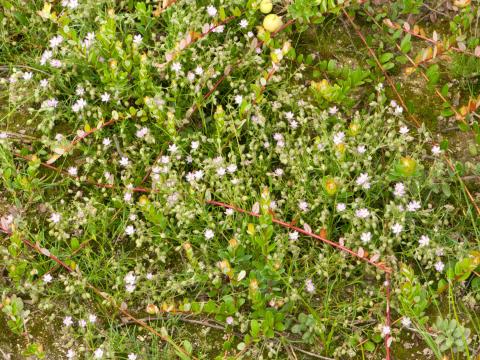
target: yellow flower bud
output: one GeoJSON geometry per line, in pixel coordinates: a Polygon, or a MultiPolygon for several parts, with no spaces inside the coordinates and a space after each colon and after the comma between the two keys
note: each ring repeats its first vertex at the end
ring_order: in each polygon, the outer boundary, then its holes
{"type": "Polygon", "coordinates": [[[269,14],[272,10],[273,9],[273,5],[271,0],[262,0],[261,4],[260,5],[260,11],[265,14],[269,14]]]}
{"type": "Polygon", "coordinates": [[[275,14],[269,14],[264,18],[263,25],[266,31],[273,32],[274,32],[280,29],[280,28],[283,24],[281,17],[275,14]]]}

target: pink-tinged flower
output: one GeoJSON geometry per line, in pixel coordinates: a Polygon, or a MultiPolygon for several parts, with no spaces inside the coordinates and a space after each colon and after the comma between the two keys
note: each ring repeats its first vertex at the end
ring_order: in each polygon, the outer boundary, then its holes
{"type": "Polygon", "coordinates": [[[215,234],[214,235],[214,231],[210,229],[206,229],[204,233],[205,239],[209,240],[213,238],[215,234]]]}

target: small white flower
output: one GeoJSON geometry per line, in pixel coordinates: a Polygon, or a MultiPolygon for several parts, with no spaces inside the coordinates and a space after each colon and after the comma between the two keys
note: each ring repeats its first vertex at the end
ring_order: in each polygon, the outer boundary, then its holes
{"type": "Polygon", "coordinates": [[[152,280],[153,278],[153,274],[151,273],[147,273],[146,276],[147,281],[148,280],[152,280]]]}
{"type": "Polygon", "coordinates": [[[132,271],[130,271],[125,275],[124,280],[126,284],[130,284],[132,285],[136,283],[136,277],[132,271]]]}
{"type": "Polygon", "coordinates": [[[422,247],[428,246],[430,241],[429,237],[426,235],[422,235],[419,240],[419,245],[422,247]]]}
{"type": "Polygon", "coordinates": [[[370,184],[369,179],[369,175],[366,173],[362,173],[356,180],[356,184],[364,189],[369,189],[371,185],[370,184]]]}
{"type": "Polygon", "coordinates": [[[169,144],[168,150],[171,154],[172,152],[172,154],[177,152],[178,150],[178,148],[176,144],[171,144],[170,146],[169,144]]]}
{"type": "Polygon", "coordinates": [[[138,35],[135,35],[133,39],[133,43],[136,45],[140,45],[142,42],[143,38],[140,34],[136,34],[138,35]]]}
{"type": "Polygon", "coordinates": [[[301,200],[298,205],[299,209],[304,212],[307,212],[309,207],[309,205],[306,201],[302,200],[301,200]]]}
{"type": "Polygon", "coordinates": [[[132,200],[133,196],[131,192],[126,192],[124,195],[124,201],[128,203],[130,203],[132,200]]]}
{"type": "Polygon", "coordinates": [[[386,325],[382,327],[382,335],[385,336],[389,335],[391,332],[391,330],[389,326],[386,325]]]}
{"type": "Polygon", "coordinates": [[[122,167],[127,167],[129,164],[129,159],[126,157],[121,157],[121,158],[120,162],[119,162],[122,167]]]}
{"type": "Polygon", "coordinates": [[[188,72],[187,74],[187,78],[189,82],[193,82],[195,78],[195,74],[192,72],[188,72]]]}
{"type": "Polygon", "coordinates": [[[31,80],[33,76],[33,73],[31,72],[25,72],[23,75],[23,79],[26,81],[31,80]]]}
{"type": "Polygon", "coordinates": [[[187,173],[185,177],[188,182],[191,183],[195,180],[195,176],[194,173],[190,172],[188,173],[187,173]]]}
{"type": "Polygon", "coordinates": [[[333,140],[334,144],[338,145],[339,144],[343,143],[345,136],[344,132],[339,132],[334,135],[333,140]]]}
{"type": "Polygon", "coordinates": [[[305,282],[305,287],[307,292],[311,293],[315,292],[315,287],[311,279],[307,279],[305,282]]]}
{"type": "Polygon", "coordinates": [[[403,317],[401,322],[404,327],[409,327],[411,324],[411,319],[408,317],[403,317]]]}
{"type": "Polygon", "coordinates": [[[101,359],[103,357],[104,351],[100,348],[99,348],[95,350],[94,355],[95,359],[101,359]]]}
{"type": "Polygon", "coordinates": [[[53,279],[52,275],[48,273],[44,275],[43,278],[43,282],[46,283],[50,283],[53,279]]]}
{"type": "Polygon", "coordinates": [[[242,19],[239,24],[240,28],[244,29],[245,28],[248,26],[248,21],[246,19],[242,19]]]}
{"type": "Polygon", "coordinates": [[[276,168],[274,172],[275,176],[280,177],[284,174],[284,170],[280,168],[276,168]]]}
{"type": "Polygon", "coordinates": [[[420,203],[417,201],[412,201],[407,204],[407,211],[411,212],[415,212],[415,211],[420,209],[421,207],[420,203]]]}
{"type": "Polygon", "coordinates": [[[57,213],[52,213],[50,219],[51,222],[55,224],[59,223],[61,219],[61,215],[57,213]]]}
{"type": "Polygon", "coordinates": [[[395,197],[402,198],[405,194],[405,187],[403,183],[396,183],[394,188],[394,192],[393,193],[395,197]]]}
{"type": "Polygon", "coordinates": [[[235,322],[234,321],[233,317],[230,316],[226,318],[226,321],[227,325],[231,325],[235,322]]]}
{"type": "Polygon", "coordinates": [[[400,106],[396,106],[394,112],[397,115],[401,115],[403,112],[404,111],[402,107],[400,106]]]}
{"type": "Polygon", "coordinates": [[[110,94],[105,92],[105,94],[104,92],[101,96],[101,101],[105,103],[109,102],[110,98],[110,94]]]}
{"type": "Polygon", "coordinates": [[[77,176],[78,172],[78,169],[75,167],[69,167],[68,172],[69,175],[73,176],[77,176]]]}
{"type": "Polygon", "coordinates": [[[346,210],[346,204],[342,203],[339,203],[336,205],[336,209],[338,212],[342,212],[346,210]]]}
{"type": "Polygon", "coordinates": [[[144,127],[142,128],[138,130],[137,129],[136,135],[138,138],[142,138],[146,136],[148,134],[149,130],[147,127],[144,127]]]}
{"type": "Polygon", "coordinates": [[[439,261],[435,263],[434,266],[436,270],[436,271],[441,272],[444,270],[445,264],[441,261],[439,261]]]}
{"type": "Polygon", "coordinates": [[[55,49],[56,48],[63,42],[63,37],[60,35],[54,37],[49,41],[51,48],[55,49]]]}
{"type": "Polygon", "coordinates": [[[222,167],[221,167],[217,169],[217,175],[222,176],[224,176],[226,173],[226,169],[222,167]]]}
{"type": "Polygon", "coordinates": [[[49,50],[46,50],[42,55],[40,62],[41,65],[45,65],[47,61],[51,59],[53,55],[53,52],[49,50]]]}
{"type": "Polygon", "coordinates": [[[377,90],[375,91],[381,92],[379,91],[383,90],[384,86],[383,83],[378,83],[380,84],[377,84],[375,88],[377,90]]]}
{"type": "Polygon", "coordinates": [[[66,354],[66,356],[68,359],[72,359],[74,358],[76,354],[74,350],[70,349],[69,349],[66,354]]]}
{"type": "Polygon", "coordinates": [[[87,323],[84,319],[80,319],[78,322],[78,326],[81,328],[85,328],[87,324],[87,323]]]}
{"type": "Polygon", "coordinates": [[[81,98],[77,100],[72,107],[72,109],[74,112],[78,112],[85,108],[87,106],[87,102],[82,98],[81,98]]]}
{"type": "Polygon", "coordinates": [[[55,98],[50,98],[52,99],[45,100],[41,105],[42,108],[51,109],[49,110],[55,109],[58,105],[58,100],[55,98]]]}
{"type": "Polygon", "coordinates": [[[108,147],[109,146],[111,145],[111,140],[108,138],[104,138],[102,142],[104,146],[108,147]]]}
{"type": "Polygon", "coordinates": [[[125,229],[125,233],[129,236],[131,236],[135,233],[136,229],[131,225],[128,225],[125,229]]]}
{"type": "Polygon", "coordinates": [[[230,216],[234,214],[234,210],[230,208],[229,208],[225,210],[225,214],[228,216],[230,216]]]}
{"type": "Polygon", "coordinates": [[[204,233],[205,239],[209,240],[213,238],[215,234],[214,235],[214,231],[210,229],[206,229],[204,233]]]}
{"type": "Polygon", "coordinates": [[[199,76],[201,76],[204,72],[203,68],[201,66],[197,66],[195,69],[195,74],[199,76]]]}
{"type": "Polygon", "coordinates": [[[200,142],[198,141],[192,141],[191,144],[191,149],[193,150],[197,150],[199,148],[200,142]]]}
{"type": "Polygon", "coordinates": [[[93,32],[89,32],[85,38],[83,42],[83,45],[88,49],[93,44],[95,37],[95,33],[93,32]]]}
{"type": "Polygon", "coordinates": [[[335,106],[331,107],[328,110],[328,111],[330,115],[334,115],[338,112],[338,108],[335,106]]]}
{"type": "Polygon", "coordinates": [[[396,235],[398,235],[402,232],[403,228],[402,224],[396,223],[391,227],[392,232],[396,235]]]}
{"type": "Polygon", "coordinates": [[[210,5],[207,8],[207,12],[209,16],[213,17],[216,16],[217,12],[217,10],[214,6],[210,5]]]}
{"type": "Polygon", "coordinates": [[[436,156],[440,155],[442,151],[441,150],[439,146],[436,145],[432,147],[431,151],[434,156],[436,156]]]}
{"type": "Polygon", "coordinates": [[[227,170],[229,173],[233,173],[237,170],[237,166],[234,164],[229,164],[231,165],[227,166],[227,170]]]}
{"type": "Polygon", "coordinates": [[[178,62],[174,62],[171,67],[172,71],[176,72],[177,73],[181,71],[182,67],[182,65],[178,62]]]}
{"type": "Polygon", "coordinates": [[[50,59],[50,65],[55,68],[60,68],[62,66],[62,62],[60,60],[56,59],[52,59],[51,61],[50,59]]]}
{"type": "Polygon", "coordinates": [[[236,95],[234,99],[234,100],[237,105],[241,105],[243,101],[243,96],[241,95],[236,95]]]}
{"type": "Polygon", "coordinates": [[[202,179],[204,175],[204,171],[202,170],[198,170],[193,173],[193,174],[196,181],[200,180],[202,179]]]}
{"type": "Polygon", "coordinates": [[[223,32],[225,28],[225,26],[223,25],[218,25],[214,27],[212,31],[212,32],[217,33],[223,33],[223,32]]]}
{"type": "Polygon", "coordinates": [[[133,353],[130,353],[128,356],[128,360],[135,360],[137,359],[137,355],[133,353]]]}
{"type": "Polygon", "coordinates": [[[48,79],[42,79],[40,82],[40,87],[45,88],[48,86],[48,79]]]}
{"type": "Polygon", "coordinates": [[[72,325],[73,325],[73,321],[71,316],[68,316],[64,318],[63,323],[66,327],[68,327],[72,325]]]}
{"type": "Polygon", "coordinates": [[[81,96],[83,96],[85,93],[85,88],[84,90],[83,86],[79,86],[81,85],[77,86],[76,91],[76,95],[81,96]]]}
{"type": "Polygon", "coordinates": [[[131,284],[127,284],[125,287],[125,288],[128,293],[132,293],[135,290],[136,286],[137,285],[131,284]]]}
{"type": "Polygon", "coordinates": [[[364,145],[358,145],[357,148],[357,152],[360,154],[364,154],[366,151],[366,146],[364,145]]]}
{"type": "Polygon", "coordinates": [[[355,216],[359,218],[365,218],[369,217],[370,213],[368,209],[364,208],[360,208],[362,209],[357,209],[355,213],[355,216]]]}
{"type": "Polygon", "coordinates": [[[289,239],[293,241],[296,241],[298,239],[299,235],[300,234],[296,231],[289,233],[289,239]]]}
{"type": "Polygon", "coordinates": [[[400,134],[405,135],[409,132],[409,128],[406,126],[402,126],[400,129],[400,134]]]}
{"type": "Polygon", "coordinates": [[[362,232],[360,239],[361,237],[361,241],[365,244],[369,243],[371,241],[372,235],[370,232],[364,232],[363,234],[362,232]]]}

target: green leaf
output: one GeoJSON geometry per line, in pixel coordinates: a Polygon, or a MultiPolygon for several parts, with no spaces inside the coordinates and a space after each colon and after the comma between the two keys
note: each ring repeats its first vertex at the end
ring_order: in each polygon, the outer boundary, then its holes
{"type": "Polygon", "coordinates": [[[389,61],[394,57],[393,53],[385,53],[381,55],[379,59],[382,64],[387,63],[389,61]]]}
{"type": "Polygon", "coordinates": [[[192,354],[193,348],[192,344],[187,340],[184,340],[183,342],[183,346],[185,350],[186,350],[188,354],[192,354]]]}
{"type": "Polygon", "coordinates": [[[411,50],[412,46],[411,41],[411,36],[412,35],[408,34],[402,39],[400,46],[402,52],[406,54],[407,53],[411,50]]]}
{"type": "Polygon", "coordinates": [[[376,346],[373,342],[369,341],[368,341],[363,345],[365,349],[365,350],[369,352],[373,352],[375,350],[376,346]]]}
{"type": "Polygon", "coordinates": [[[442,186],[442,191],[447,198],[451,196],[451,191],[450,187],[447,183],[443,183],[442,186]]]}
{"type": "Polygon", "coordinates": [[[440,144],[440,149],[444,151],[446,151],[448,149],[449,141],[446,139],[444,139],[440,144]]]}
{"type": "Polygon", "coordinates": [[[468,132],[470,129],[468,124],[463,122],[458,122],[458,126],[461,131],[464,132],[468,132]]]}
{"type": "Polygon", "coordinates": [[[394,68],[395,64],[393,62],[389,62],[383,65],[384,70],[389,70],[393,68],[394,68]]]}
{"type": "Polygon", "coordinates": [[[434,64],[427,69],[426,74],[426,75],[429,80],[428,86],[434,86],[438,81],[440,77],[439,65],[438,64],[434,64]]]}
{"type": "Polygon", "coordinates": [[[475,277],[472,281],[471,284],[472,290],[475,292],[480,292],[480,279],[479,277],[475,277]]]}
{"type": "Polygon", "coordinates": [[[251,329],[250,333],[254,339],[258,338],[260,334],[261,328],[261,327],[260,323],[256,320],[251,320],[250,325],[251,329]]]}

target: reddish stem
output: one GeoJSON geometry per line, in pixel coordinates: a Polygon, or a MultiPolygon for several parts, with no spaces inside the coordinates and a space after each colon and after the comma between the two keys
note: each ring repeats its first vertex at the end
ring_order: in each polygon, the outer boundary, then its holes
{"type": "MultiPolygon", "coordinates": [[[[382,270],[387,273],[391,273],[392,270],[384,265],[383,264],[374,262],[367,258],[361,256],[354,251],[348,248],[337,243],[327,239],[321,236],[307,231],[301,228],[294,226],[289,223],[284,222],[276,219],[272,217],[272,222],[282,226],[296,231],[305,235],[319,240],[333,247],[337,248],[374,266],[382,270]]],[[[205,202],[212,205],[233,209],[238,212],[247,214],[256,217],[260,217],[261,215],[257,213],[252,212],[239,208],[235,206],[220,202],[211,200],[205,202]]]]}
{"type": "MultiPolygon", "coordinates": [[[[67,172],[59,168],[49,164],[40,161],[40,165],[44,167],[66,176],[84,184],[92,185],[99,188],[120,189],[123,191],[127,191],[145,193],[156,192],[153,190],[141,187],[136,187],[129,189],[126,187],[122,187],[111,184],[98,183],[90,179],[85,179],[87,180],[81,182],[80,177],[71,175],[67,172]]],[[[28,161],[32,161],[32,158],[16,153],[14,153],[14,156],[28,161]]]]}
{"type": "MultiPolygon", "coordinates": [[[[386,327],[387,325],[390,329],[391,322],[390,307],[390,273],[387,272],[385,275],[386,281],[385,288],[386,286],[386,327]]],[[[385,338],[386,360],[390,360],[390,346],[389,342],[390,338],[390,334],[387,334],[385,338]]]]}

